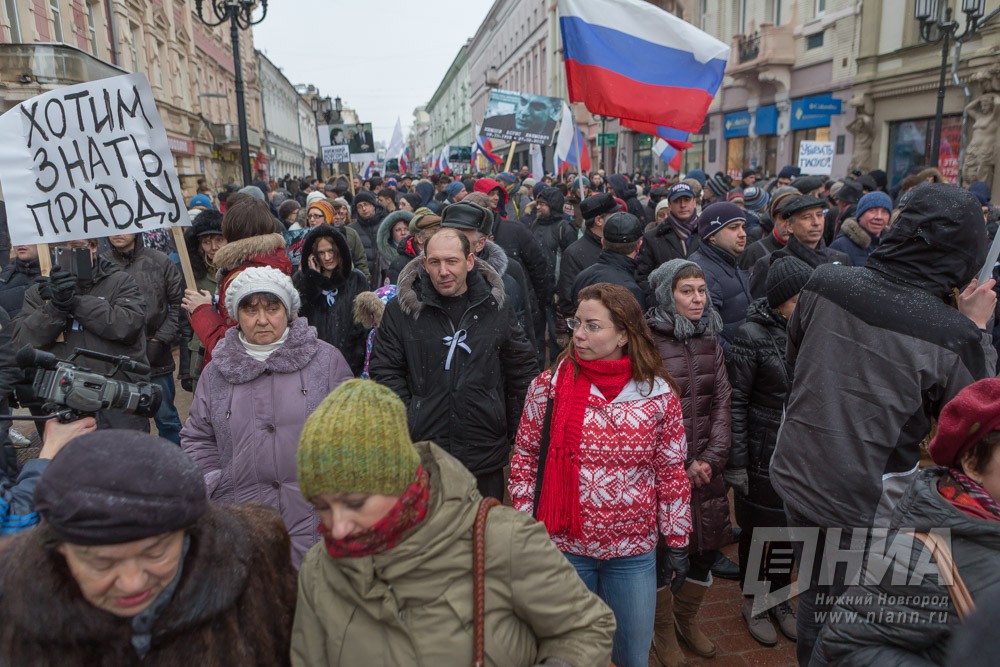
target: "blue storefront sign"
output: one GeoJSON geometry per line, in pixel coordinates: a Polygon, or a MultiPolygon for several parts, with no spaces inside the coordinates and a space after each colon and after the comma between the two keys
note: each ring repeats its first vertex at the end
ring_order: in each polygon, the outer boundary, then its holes
{"type": "Polygon", "coordinates": [[[727,138],[745,137],[749,135],[749,130],[751,119],[749,111],[745,110],[726,114],[725,113],[723,121],[724,127],[724,137],[727,138]]]}
{"type": "Polygon", "coordinates": [[[777,134],[777,130],[778,112],[775,104],[759,107],[755,113],[755,119],[754,130],[756,135],[761,136],[777,134]]]}
{"type": "Polygon", "coordinates": [[[792,100],[791,106],[790,129],[794,130],[830,126],[830,116],[842,114],[842,101],[834,98],[829,94],[792,100]]]}

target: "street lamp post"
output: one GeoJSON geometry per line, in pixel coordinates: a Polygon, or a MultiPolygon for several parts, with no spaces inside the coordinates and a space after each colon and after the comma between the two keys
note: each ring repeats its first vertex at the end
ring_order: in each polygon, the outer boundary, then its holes
{"type": "Polygon", "coordinates": [[[249,154],[249,148],[243,76],[239,45],[239,30],[246,30],[262,21],[267,15],[267,0],[259,0],[263,11],[260,17],[255,20],[251,16],[257,0],[210,0],[213,15],[203,16],[203,0],[195,0],[198,18],[208,27],[214,28],[229,20],[234,62],[235,80],[242,172],[244,185],[250,185],[252,178],[249,154]]]}
{"type": "Polygon", "coordinates": [[[966,14],[966,28],[960,35],[956,35],[960,24],[952,19],[952,8],[946,4],[942,15],[939,5],[939,0],[915,0],[914,17],[920,22],[920,37],[926,43],[931,44],[942,43],[942,54],[935,119],[932,138],[931,157],[933,167],[938,165],[940,154],[940,143],[945,95],[945,88],[949,42],[953,39],[958,42],[962,42],[975,33],[981,25],[985,7],[985,0],[961,0],[962,12],[966,14]]]}

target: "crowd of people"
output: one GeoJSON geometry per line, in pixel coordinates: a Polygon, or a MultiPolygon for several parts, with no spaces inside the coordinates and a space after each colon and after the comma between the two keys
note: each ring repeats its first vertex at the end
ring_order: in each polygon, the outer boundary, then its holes
{"type": "Polygon", "coordinates": [[[124,381],[154,385],[162,399],[153,419],[107,406],[79,419],[39,421],[40,454],[20,465],[6,428],[0,461],[0,658],[2,664],[492,665],[681,666],[686,652],[710,659],[719,652],[698,614],[715,577],[737,580],[747,593],[739,614],[753,640],[774,647],[780,633],[795,642],[799,665],[943,663],[977,649],[961,625],[970,608],[941,577],[907,588],[891,577],[857,582],[848,572],[806,563],[802,542],[761,538],[777,529],[812,529],[820,560],[867,556],[875,542],[857,539],[857,530],[886,531],[913,546],[907,570],[954,567],[986,614],[1000,582],[1000,393],[996,280],[978,281],[998,220],[988,185],[949,186],[935,169],[921,169],[892,188],[881,170],[828,179],[786,167],[770,180],[747,168],[740,179],[693,170],[677,178],[595,173],[532,176],[526,166],[516,172],[281,179],[192,196],[184,242],[196,283],[185,287],[173,238],[161,230],[71,242],[90,262],[85,270],[60,262],[43,277],[36,246],[15,246],[0,277],[0,408],[9,415],[14,403],[42,417],[46,408],[24,388],[33,378],[13,360],[24,344],[65,359],[77,348],[143,361],[147,369],[96,359],[90,369],[124,381]],[[791,587],[794,571],[771,565],[793,549],[799,564],[798,599],[763,605],[756,592],[791,587]],[[924,538],[939,528],[951,531],[947,555],[924,538]],[[194,397],[182,424],[175,381],[194,397]],[[905,622],[883,615],[886,598],[905,622]],[[736,563],[721,551],[738,542],[736,563]]]}

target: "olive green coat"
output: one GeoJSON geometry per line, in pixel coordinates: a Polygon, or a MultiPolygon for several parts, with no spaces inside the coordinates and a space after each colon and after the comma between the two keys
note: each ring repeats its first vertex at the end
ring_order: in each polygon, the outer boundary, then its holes
{"type": "MultiPolygon", "coordinates": [[[[425,521],[392,550],[374,557],[332,559],[321,542],[309,551],[301,564],[297,608],[293,631],[292,664],[297,667],[336,666],[409,665],[415,667],[467,667],[472,664],[472,532],[480,497],[473,476],[455,459],[430,442],[416,443],[431,480],[430,506],[425,521]]],[[[612,612],[597,596],[589,592],[565,557],[555,548],[543,526],[524,513],[498,506],[490,512],[486,529],[485,665],[497,667],[527,667],[551,658],[576,667],[608,667],[615,624],[612,612]]]]}

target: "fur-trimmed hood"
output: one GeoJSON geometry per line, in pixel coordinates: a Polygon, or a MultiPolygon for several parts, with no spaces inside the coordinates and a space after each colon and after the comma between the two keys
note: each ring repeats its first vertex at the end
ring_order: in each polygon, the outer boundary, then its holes
{"type": "Polygon", "coordinates": [[[326,282],[341,284],[346,281],[353,271],[353,261],[347,241],[345,233],[328,223],[312,228],[303,239],[300,269],[303,277],[307,282],[318,284],[326,282]],[[335,274],[329,279],[309,267],[308,258],[313,255],[316,245],[321,239],[328,239],[337,249],[340,260],[335,274]]]}
{"type": "Polygon", "coordinates": [[[232,270],[257,258],[278,253],[284,257],[287,264],[287,270],[279,266],[274,266],[289,275],[291,271],[291,264],[284,251],[286,244],[281,234],[273,233],[246,238],[231,242],[219,249],[215,256],[215,263],[219,270],[224,273],[232,270]]]}
{"type": "Polygon", "coordinates": [[[239,339],[240,330],[238,326],[230,328],[214,350],[212,362],[226,381],[232,384],[242,384],[252,381],[266,372],[283,374],[301,371],[316,355],[319,343],[316,329],[303,317],[297,317],[289,323],[288,338],[266,360],[260,361],[250,356],[239,339]]]}
{"type": "MultiPolygon", "coordinates": [[[[397,281],[398,293],[397,297],[402,312],[417,319],[425,306],[424,297],[427,290],[434,291],[423,265],[423,253],[409,262],[400,273],[397,281]]],[[[507,299],[501,275],[486,261],[476,257],[474,269],[468,275],[470,293],[480,280],[483,288],[488,290],[497,303],[498,309],[502,308],[507,299]]]]}
{"type": "MultiPolygon", "coordinates": [[[[152,627],[153,645],[148,661],[158,665],[181,665],[185,657],[194,661],[185,664],[220,664],[221,654],[255,655],[257,660],[247,664],[266,664],[288,650],[295,595],[295,574],[291,567],[289,540],[280,517],[273,510],[247,506],[222,508],[211,503],[206,513],[187,532],[191,542],[183,562],[181,578],[173,596],[152,627]]],[[[4,623],[1,646],[5,664],[37,665],[74,664],[132,665],[141,663],[131,647],[132,621],[98,609],[84,599],[62,556],[47,543],[45,527],[17,535],[3,553],[2,595],[4,602],[4,623]]]]}
{"type": "Polygon", "coordinates": [[[392,228],[397,222],[402,221],[409,223],[414,216],[413,212],[405,211],[394,211],[385,217],[379,227],[376,234],[376,239],[378,250],[383,259],[390,263],[396,259],[402,252],[391,244],[391,232],[392,228]]]}
{"type": "Polygon", "coordinates": [[[860,225],[860,224],[855,218],[851,217],[846,219],[841,227],[841,233],[847,238],[861,249],[866,249],[871,245],[872,239],[872,235],[860,225]]]}
{"type": "Polygon", "coordinates": [[[501,277],[507,273],[507,269],[509,265],[509,260],[505,251],[499,245],[492,241],[487,240],[483,250],[479,255],[479,259],[485,260],[497,273],[501,277]]]}

